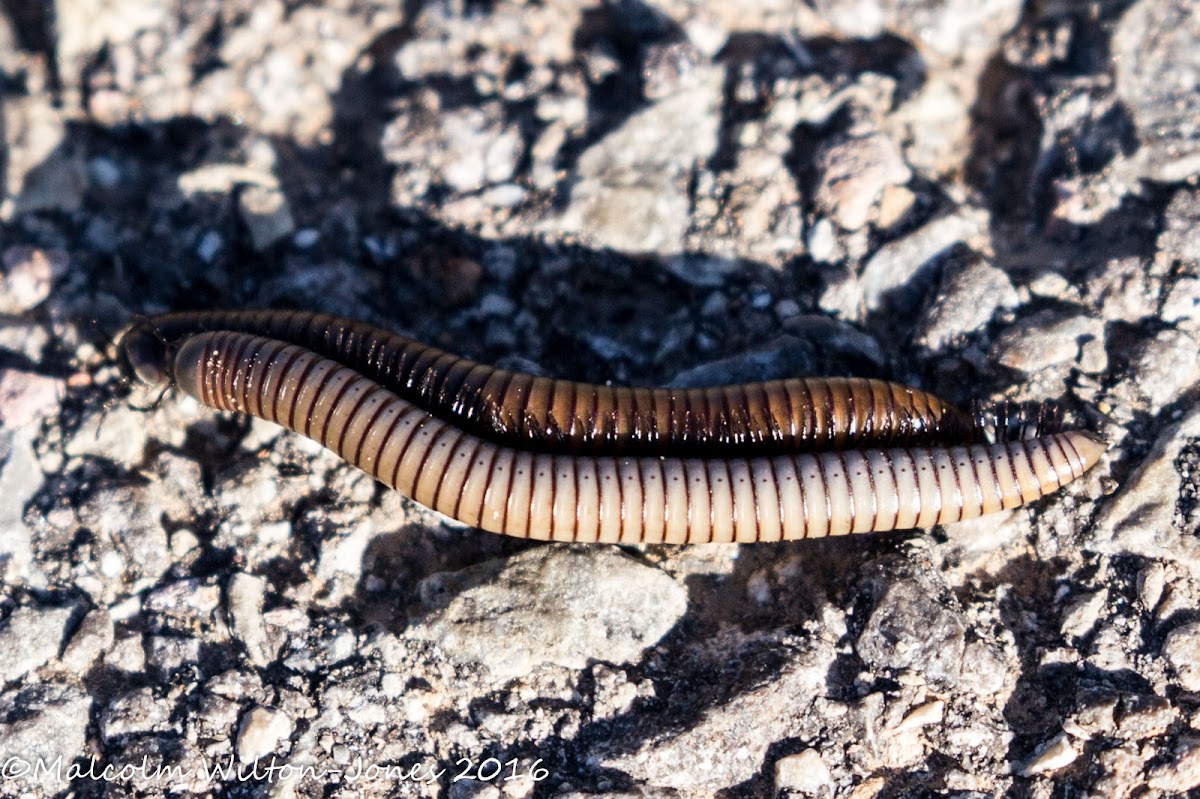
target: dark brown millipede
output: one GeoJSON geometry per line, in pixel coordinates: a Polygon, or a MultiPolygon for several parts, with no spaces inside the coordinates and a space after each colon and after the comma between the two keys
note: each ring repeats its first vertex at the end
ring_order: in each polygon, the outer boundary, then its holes
{"type": "Polygon", "coordinates": [[[463,430],[352,369],[302,346],[234,331],[191,334],[163,351],[161,362],[132,360],[142,377],[163,385],[171,382],[209,407],[257,415],[314,439],[385,484],[450,517],[493,532],[538,539],[624,543],[684,543],[772,541],[929,526],[971,518],[1028,503],[1079,477],[1100,458],[1107,446],[1090,432],[1071,431],[984,445],[865,448],[769,456],[691,457],[586,455],[538,452],[490,441],[463,430]]]}
{"type": "Polygon", "coordinates": [[[344,365],[461,429],[495,442],[540,452],[606,455],[729,455],[735,448],[747,455],[826,451],[872,445],[912,446],[983,441],[982,432],[969,414],[923,391],[880,380],[856,378],[809,378],[694,389],[614,387],[531,376],[487,366],[358,321],[313,312],[252,310],[181,312],[150,317],[134,325],[124,339],[126,357],[144,380],[158,383],[166,349],[199,332],[222,330],[243,332],[295,344],[344,365]]]}

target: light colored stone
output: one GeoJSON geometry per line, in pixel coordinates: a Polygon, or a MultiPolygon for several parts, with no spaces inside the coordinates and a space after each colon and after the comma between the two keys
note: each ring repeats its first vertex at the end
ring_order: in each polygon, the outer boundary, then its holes
{"type": "Polygon", "coordinates": [[[0,349],[19,354],[35,363],[42,361],[47,347],[50,343],[51,337],[45,325],[29,319],[10,318],[0,328],[0,349]]]}
{"type": "Polygon", "coordinates": [[[49,297],[54,281],[66,273],[69,265],[69,258],[66,252],[59,250],[44,250],[26,246],[16,246],[5,249],[2,257],[3,271],[0,286],[0,313],[20,314],[30,310],[42,303],[49,297]]]}
{"type": "Polygon", "coordinates": [[[733,169],[715,174],[701,172],[691,216],[691,228],[685,240],[685,251],[734,260],[743,258],[756,260],[777,267],[803,250],[803,225],[800,190],[786,160],[786,150],[754,138],[754,143],[740,149],[733,169]]]}
{"type": "Polygon", "coordinates": [[[1129,383],[1133,390],[1145,398],[1150,413],[1156,413],[1200,380],[1200,358],[1196,357],[1200,349],[1200,336],[1179,330],[1161,330],[1151,338],[1143,342],[1134,350],[1129,383]]]}
{"type": "Polygon", "coordinates": [[[951,265],[943,277],[937,294],[913,335],[917,343],[935,353],[961,344],[968,336],[985,328],[999,311],[1016,307],[1020,303],[1017,293],[1007,274],[977,256],[962,264],[951,265]]]}
{"type": "Polygon", "coordinates": [[[147,665],[165,675],[170,675],[185,669],[191,669],[201,662],[201,642],[199,638],[190,636],[162,635],[149,635],[145,641],[145,653],[147,665]]]}
{"type": "Polygon", "coordinates": [[[1079,740],[1087,740],[1099,736],[1111,736],[1116,727],[1116,713],[1120,698],[1115,694],[1107,691],[1080,691],[1077,695],[1075,711],[1063,722],[1063,730],[1079,740]]]}
{"type": "Polygon", "coordinates": [[[776,793],[787,790],[807,795],[814,795],[833,786],[832,776],[820,753],[813,749],[805,749],[798,753],[780,758],[776,763],[774,771],[776,793]]]}
{"type": "Polygon", "coordinates": [[[867,224],[889,186],[902,185],[911,178],[911,172],[905,164],[898,150],[888,137],[867,129],[856,129],[822,147],[817,154],[815,166],[818,176],[815,198],[817,205],[846,230],[859,230],[867,224]]]}
{"type": "Polygon", "coordinates": [[[279,190],[280,184],[272,170],[273,164],[212,163],[203,165],[179,175],[176,181],[179,191],[189,197],[200,194],[229,194],[239,187],[251,187],[269,190],[279,190]]]}
{"type": "MultiPolygon", "coordinates": [[[[589,754],[604,766],[625,772],[638,783],[655,788],[712,794],[715,790],[745,781],[761,771],[772,742],[815,733],[813,702],[823,695],[825,680],[836,655],[831,643],[811,640],[803,644],[794,642],[787,647],[788,660],[771,680],[704,709],[684,730],[663,733],[649,716],[641,720],[652,729],[634,736],[634,751],[621,751],[621,740],[601,742],[600,748],[615,748],[617,752],[589,754]]],[[[721,643],[723,649],[738,652],[738,636],[721,643]]],[[[753,649],[740,656],[750,657],[753,649]]]]}
{"type": "Polygon", "coordinates": [[[142,607],[144,613],[159,615],[170,618],[195,619],[205,622],[215,613],[220,603],[220,592],[218,587],[210,582],[194,578],[187,578],[163,583],[145,595],[142,607]]]}
{"type": "Polygon", "coordinates": [[[244,764],[251,763],[279,751],[291,736],[293,729],[292,719],[285,713],[276,709],[256,705],[244,714],[238,732],[236,746],[239,761],[244,764]]]}
{"type": "Polygon", "coordinates": [[[1200,331],[1200,277],[1184,276],[1174,281],[1167,291],[1161,310],[1161,317],[1163,321],[1175,324],[1183,329],[1191,331],[1200,331]]]}
{"type": "Polygon", "coordinates": [[[1000,704],[1011,690],[1015,671],[1019,667],[1014,656],[1001,648],[980,640],[974,640],[965,646],[962,659],[961,684],[980,695],[989,697],[990,701],[1000,704]]]}
{"type": "Polygon", "coordinates": [[[1163,213],[1162,226],[1156,241],[1159,258],[1168,264],[1177,261],[1183,269],[1179,277],[1200,275],[1200,242],[1195,234],[1195,230],[1200,223],[1200,190],[1193,186],[1182,186],[1175,192],[1163,213]]]}
{"type": "Polygon", "coordinates": [[[1174,794],[1183,794],[1200,787],[1200,739],[1192,738],[1183,738],[1175,748],[1173,761],[1156,766],[1150,771],[1148,784],[1152,788],[1174,794]]]}
{"type": "Polygon", "coordinates": [[[627,713],[642,693],[637,684],[628,680],[626,674],[622,671],[603,664],[595,664],[591,670],[594,682],[594,693],[593,714],[595,718],[612,718],[627,713]]]}
{"type": "Polygon", "coordinates": [[[175,703],[172,699],[160,697],[154,688],[148,686],[129,691],[112,702],[100,717],[99,731],[104,741],[113,742],[124,736],[147,733],[163,733],[178,729],[177,725],[171,719],[175,703]]]}
{"type": "Polygon", "coordinates": [[[266,587],[265,581],[260,577],[242,572],[238,572],[231,577],[226,587],[226,602],[232,621],[232,631],[245,647],[248,659],[253,665],[261,667],[266,665],[274,658],[267,638],[263,617],[263,606],[266,587]]]}
{"type": "Polygon", "coordinates": [[[1155,316],[1161,299],[1165,268],[1157,261],[1147,265],[1144,257],[1114,253],[1088,271],[1072,288],[1080,291],[1083,298],[1091,308],[1090,313],[1108,322],[1121,321],[1136,324],[1149,317],[1155,316]]]}
{"type": "Polygon", "coordinates": [[[441,173],[444,180],[454,189],[461,192],[474,191],[489,185],[502,184],[512,178],[522,151],[521,137],[515,127],[510,126],[493,131],[490,125],[477,118],[482,114],[478,109],[467,108],[442,114],[442,129],[449,143],[446,164],[441,173]]]}
{"type": "Polygon", "coordinates": [[[884,188],[879,205],[877,224],[881,230],[890,230],[906,219],[916,202],[917,196],[913,191],[905,186],[895,185],[889,185],[884,188]]]}
{"type": "Polygon", "coordinates": [[[1065,637],[1078,639],[1086,636],[1092,631],[1108,601],[1108,591],[1102,590],[1073,596],[1063,610],[1060,630],[1065,637]]]}
{"type": "Polygon", "coordinates": [[[282,190],[255,186],[248,186],[238,193],[238,207],[242,220],[250,233],[252,245],[256,251],[262,252],[277,242],[290,236],[295,231],[295,224],[285,195],[282,190]]]}
{"type": "Polygon", "coordinates": [[[1102,775],[1089,788],[1089,793],[1094,796],[1115,797],[1135,795],[1140,790],[1144,790],[1146,783],[1144,771],[1146,750],[1127,744],[1101,749],[1096,758],[1096,764],[1102,775]]]}
{"type": "Polygon", "coordinates": [[[523,197],[523,188],[511,182],[524,152],[524,142],[516,125],[507,117],[503,103],[486,102],[454,108],[441,108],[434,94],[424,93],[418,95],[385,130],[382,145],[384,156],[401,170],[392,186],[398,202],[414,202],[435,184],[442,185],[457,193],[473,195],[457,202],[457,210],[445,209],[446,213],[463,217],[464,221],[478,219],[487,204],[496,205],[494,193],[491,202],[485,197],[482,202],[474,194],[491,187],[509,186],[499,194],[516,192],[523,197]]]}
{"type": "Polygon", "coordinates": [[[163,29],[173,6],[153,0],[56,0],[55,8],[57,43],[56,51],[63,74],[67,81],[78,80],[85,61],[106,44],[116,45],[130,41],[140,31],[163,29]]]}
{"type": "Polygon", "coordinates": [[[1019,21],[1022,4],[1016,0],[915,0],[818,0],[815,5],[822,17],[844,35],[866,39],[896,33],[920,43],[923,50],[957,61],[967,55],[991,52],[1000,46],[1000,40],[1019,21]]]}
{"type": "Polygon", "coordinates": [[[97,69],[109,80],[87,91],[87,112],[100,123],[108,125],[191,116],[207,120],[225,117],[260,133],[287,135],[306,146],[318,140],[333,116],[331,98],[341,76],[376,35],[399,22],[401,10],[392,6],[367,9],[337,5],[289,9],[285,3],[268,0],[256,5],[214,40],[208,38],[222,17],[219,9],[173,0],[61,0],[55,3],[56,55],[69,104],[83,103],[84,85],[97,69]],[[213,45],[211,68],[196,71],[195,53],[213,45]]]}
{"type": "Polygon", "coordinates": [[[1149,563],[1138,572],[1137,583],[1138,595],[1144,610],[1152,613],[1158,605],[1159,601],[1162,597],[1166,582],[1166,570],[1162,563],[1154,561],[1149,563]]]}
{"type": "Polygon", "coordinates": [[[905,287],[931,267],[935,258],[957,244],[968,244],[985,231],[986,214],[964,209],[952,214],[941,217],[906,235],[883,246],[867,262],[859,278],[865,308],[870,311],[878,310],[891,293],[905,287]]]}
{"type": "Polygon", "coordinates": [[[1037,752],[1021,770],[1021,775],[1027,777],[1058,770],[1072,763],[1079,756],[1068,735],[1060,733],[1037,752]]]}
{"type": "Polygon", "coordinates": [[[12,429],[28,425],[58,409],[59,401],[65,390],[65,385],[62,380],[33,373],[5,368],[0,370],[0,425],[12,429]]]}
{"type": "Polygon", "coordinates": [[[881,739],[879,747],[878,765],[884,768],[895,769],[913,768],[920,762],[925,752],[924,735],[916,728],[896,729],[881,739]]]}
{"type": "Polygon", "coordinates": [[[67,766],[78,758],[88,755],[85,745],[92,701],[90,696],[75,686],[53,683],[44,683],[19,690],[0,694],[0,763],[5,764],[4,785],[5,796],[47,796],[57,792],[68,793],[67,766]],[[63,767],[61,772],[50,771],[35,774],[32,769],[40,763],[49,766],[60,758],[63,767]],[[26,765],[29,770],[23,774],[12,769],[26,765]]]}
{"type": "Polygon", "coordinates": [[[42,95],[8,97],[0,109],[0,144],[5,150],[4,186],[0,186],[0,220],[7,220],[21,214],[42,211],[57,211],[70,214],[79,210],[87,180],[85,167],[80,158],[68,148],[61,147],[66,134],[65,122],[60,111],[49,97],[42,95]]]}
{"type": "Polygon", "coordinates": [[[491,562],[457,573],[436,575],[422,582],[421,591],[432,610],[405,631],[409,637],[437,642],[453,660],[482,663],[499,680],[523,676],[545,662],[578,669],[595,659],[618,664],[637,660],[645,648],[654,644],[676,623],[686,609],[686,591],[669,576],[607,547],[547,547],[530,550],[501,562],[491,562]]]}
{"type": "Polygon", "coordinates": [[[928,77],[914,94],[884,120],[884,128],[893,140],[904,143],[904,159],[913,169],[923,174],[944,175],[962,167],[964,159],[968,157],[972,131],[972,106],[976,98],[978,79],[972,77],[984,66],[978,62],[970,64],[958,64],[952,73],[936,70],[928,72],[928,77]]]}
{"type": "Polygon", "coordinates": [[[62,662],[68,668],[80,674],[85,673],[100,656],[112,647],[115,635],[113,620],[105,607],[97,607],[88,612],[66,646],[62,655],[62,662]]]}
{"type": "Polygon", "coordinates": [[[1165,697],[1149,694],[1127,694],[1121,697],[1118,708],[1116,734],[1121,737],[1138,741],[1158,737],[1166,733],[1179,719],[1179,710],[1165,697]]]}
{"type": "Polygon", "coordinates": [[[0,685],[19,679],[58,655],[63,644],[66,626],[75,612],[75,607],[45,607],[25,606],[15,609],[0,625],[0,652],[5,654],[0,660],[0,685]]]}
{"type": "Polygon", "coordinates": [[[1165,638],[1162,647],[1162,653],[1170,663],[1180,683],[1186,691],[1200,691],[1200,622],[1189,622],[1173,629],[1165,638]]]}
{"type": "Polygon", "coordinates": [[[578,234],[596,246],[609,247],[623,252],[672,254],[682,251],[691,211],[687,188],[695,163],[714,151],[719,123],[721,72],[714,72],[689,89],[667,97],[630,117],[623,125],[593,145],[580,157],[568,207],[560,218],[545,223],[546,232],[578,234]]]}
{"type": "Polygon", "coordinates": [[[25,523],[25,507],[43,485],[44,475],[39,465],[37,455],[33,448],[33,431],[26,427],[22,434],[12,434],[0,428],[0,532],[0,578],[11,585],[21,582],[30,587],[45,588],[47,581],[43,570],[35,558],[33,548],[33,533],[25,523]]]}
{"type": "Polygon", "coordinates": [[[1200,10],[1192,0],[1140,0],[1122,14],[1112,38],[1117,93],[1133,115],[1141,142],[1137,157],[1146,177],[1166,183],[1181,182],[1200,174],[1200,95],[1196,90],[1196,76],[1200,69],[1200,10]]]}
{"type": "Polygon", "coordinates": [[[809,230],[807,243],[810,255],[817,263],[830,263],[836,260],[838,243],[834,226],[831,220],[825,217],[821,217],[815,221],[809,230]]]}
{"type": "Polygon", "coordinates": [[[1102,321],[1083,314],[1075,314],[1049,310],[1037,312],[1020,320],[1003,331],[997,338],[990,351],[990,357],[1003,366],[1029,374],[1035,373],[1056,366],[1082,360],[1084,348],[1089,341],[1104,341],[1104,325],[1102,321]]]}
{"type": "Polygon", "coordinates": [[[106,655],[103,662],[105,666],[114,670],[134,674],[142,672],[145,667],[145,653],[140,636],[127,636],[116,640],[106,655]]]}
{"type": "Polygon", "coordinates": [[[918,706],[907,713],[896,728],[898,730],[907,730],[941,723],[944,716],[945,704],[943,700],[937,699],[918,706]]]}
{"type": "Polygon", "coordinates": [[[108,459],[130,468],[137,464],[144,456],[148,433],[144,413],[122,404],[105,411],[98,409],[86,417],[64,447],[69,457],[93,456],[108,459]]]}
{"type": "Polygon", "coordinates": [[[1164,429],[1136,470],[1124,480],[1118,491],[1103,503],[1089,537],[1088,545],[1100,552],[1111,554],[1134,554],[1151,559],[1179,563],[1190,571],[1194,579],[1200,579],[1200,540],[1176,527],[1175,518],[1183,478],[1176,467],[1181,451],[1200,436],[1200,407],[1194,407],[1179,422],[1164,429]]]}

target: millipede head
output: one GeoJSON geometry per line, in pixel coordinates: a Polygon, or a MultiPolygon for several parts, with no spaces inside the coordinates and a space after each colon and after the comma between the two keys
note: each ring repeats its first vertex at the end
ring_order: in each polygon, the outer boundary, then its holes
{"type": "Polygon", "coordinates": [[[154,325],[148,319],[141,319],[134,323],[122,336],[118,348],[119,362],[123,377],[129,383],[135,379],[149,386],[168,386],[172,381],[170,370],[169,344],[154,325]]]}

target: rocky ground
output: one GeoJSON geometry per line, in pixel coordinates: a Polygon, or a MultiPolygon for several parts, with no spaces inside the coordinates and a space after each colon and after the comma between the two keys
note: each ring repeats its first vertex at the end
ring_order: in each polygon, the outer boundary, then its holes
{"type": "Polygon", "coordinates": [[[726,797],[1148,797],[1196,795],[1200,772],[1200,11],[1192,0],[846,0],[640,3],[334,0],[3,0],[0,10],[0,796],[33,797],[726,797]],[[786,545],[625,549],[532,545],[466,529],[386,491],[296,435],[206,411],[187,398],[127,393],[113,361],[112,338],[133,313],[249,305],[306,308],[363,317],[477,359],[581,380],[689,384],[823,373],[891,377],[953,399],[1055,399],[1114,443],[1107,459],[1076,485],[1032,507],[952,528],[786,545]]]}

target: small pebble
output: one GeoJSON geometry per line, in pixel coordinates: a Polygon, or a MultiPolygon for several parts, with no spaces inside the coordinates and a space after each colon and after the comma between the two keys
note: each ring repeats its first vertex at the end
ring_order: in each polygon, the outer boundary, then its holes
{"type": "Polygon", "coordinates": [[[231,577],[226,588],[226,600],[227,608],[232,620],[232,631],[244,646],[249,660],[253,665],[261,667],[269,663],[272,658],[263,621],[263,607],[266,584],[264,578],[240,572],[231,577]]]}
{"type": "Polygon", "coordinates": [[[0,625],[0,650],[4,655],[0,660],[0,685],[19,679],[58,655],[62,646],[66,626],[74,612],[74,607],[46,607],[26,606],[15,609],[0,625]]]}
{"type": "Polygon", "coordinates": [[[98,157],[89,160],[87,165],[89,177],[94,186],[104,189],[114,189],[124,177],[120,167],[115,161],[109,158],[98,157]]]}
{"type": "Polygon", "coordinates": [[[210,264],[215,261],[223,246],[223,238],[218,232],[209,230],[202,234],[196,245],[196,252],[198,257],[203,261],[210,264]]]}
{"type": "Polygon", "coordinates": [[[1021,771],[1022,775],[1027,777],[1060,769],[1072,763],[1078,755],[1069,738],[1065,733],[1060,733],[1034,755],[1021,771]]]}
{"type": "Polygon", "coordinates": [[[21,245],[7,248],[0,257],[3,273],[0,283],[0,313],[21,314],[39,305],[49,297],[54,280],[66,273],[70,262],[67,254],[59,250],[45,250],[21,245]]]}
{"type": "Polygon", "coordinates": [[[1137,583],[1138,595],[1145,611],[1153,611],[1157,606],[1162,596],[1166,581],[1166,570],[1163,564],[1157,561],[1151,561],[1138,574],[1137,583]]]}
{"type": "MultiPolygon", "coordinates": [[[[1081,359],[1082,348],[1090,341],[1104,342],[1104,323],[1083,313],[1065,314],[1055,311],[1040,311],[1019,321],[1005,330],[997,339],[991,350],[992,359],[1003,366],[1028,374],[1081,359]]],[[[1084,371],[1102,370],[1103,364],[1096,363],[1084,371]]]]}
{"type": "Polygon", "coordinates": [[[304,228],[295,232],[292,241],[295,247],[299,249],[309,249],[315,246],[320,240],[321,234],[316,228],[304,228]]]}
{"type": "Polygon", "coordinates": [[[1166,637],[1162,646],[1162,652],[1174,670],[1180,684],[1185,690],[1200,691],[1200,622],[1189,622],[1174,629],[1166,637]]]}
{"type": "Polygon", "coordinates": [[[776,793],[787,790],[807,795],[814,795],[833,786],[831,773],[818,752],[813,749],[806,749],[798,753],[780,758],[776,763],[774,772],[776,793]]]}
{"type": "Polygon", "coordinates": [[[1180,277],[1169,289],[1164,300],[1161,313],[1163,321],[1176,324],[1183,329],[1192,330],[1200,330],[1200,277],[1180,277]]]}
{"type": "Polygon", "coordinates": [[[1063,613],[1060,629],[1065,637],[1078,639],[1088,635],[1096,625],[1101,612],[1106,606],[1108,599],[1107,591],[1096,591],[1074,597],[1067,605],[1063,613]]]}
{"type": "Polygon", "coordinates": [[[896,730],[904,730],[941,723],[944,715],[945,705],[944,700],[933,700],[917,707],[910,711],[901,721],[896,730]]]}
{"type": "Polygon", "coordinates": [[[897,147],[888,137],[872,131],[859,129],[844,136],[821,148],[816,158],[815,166],[818,176],[815,199],[818,206],[845,230],[858,230],[866,225],[887,188],[907,182],[911,176],[911,172],[903,160],[897,147]]]}
{"type": "Polygon", "coordinates": [[[250,233],[252,245],[256,251],[262,252],[278,241],[291,235],[296,228],[286,197],[281,189],[255,185],[245,187],[238,195],[238,208],[242,219],[250,233]]]}
{"type": "Polygon", "coordinates": [[[98,607],[88,612],[66,646],[62,655],[62,662],[68,668],[78,673],[84,673],[102,654],[114,645],[114,625],[111,617],[106,608],[98,607]]]}
{"type": "Polygon", "coordinates": [[[810,255],[817,263],[829,263],[835,260],[837,249],[837,240],[835,228],[829,218],[821,217],[810,229],[807,242],[810,255]]]}
{"type": "Polygon", "coordinates": [[[1156,766],[1150,771],[1148,784],[1152,788],[1172,794],[1183,794],[1200,787],[1200,739],[1192,738],[1181,739],[1175,750],[1173,761],[1156,766]]]}
{"type": "Polygon", "coordinates": [[[16,369],[0,368],[0,425],[12,429],[23,427],[59,408],[59,398],[64,394],[65,386],[62,380],[16,369]]]}
{"type": "Polygon", "coordinates": [[[261,706],[254,706],[244,715],[237,735],[236,748],[239,761],[244,764],[251,763],[279,750],[280,746],[292,735],[293,723],[290,717],[281,711],[261,706]]]}
{"type": "Polygon", "coordinates": [[[802,309],[796,301],[789,299],[783,299],[775,303],[775,312],[779,319],[784,320],[792,318],[800,315],[802,309]]]}

